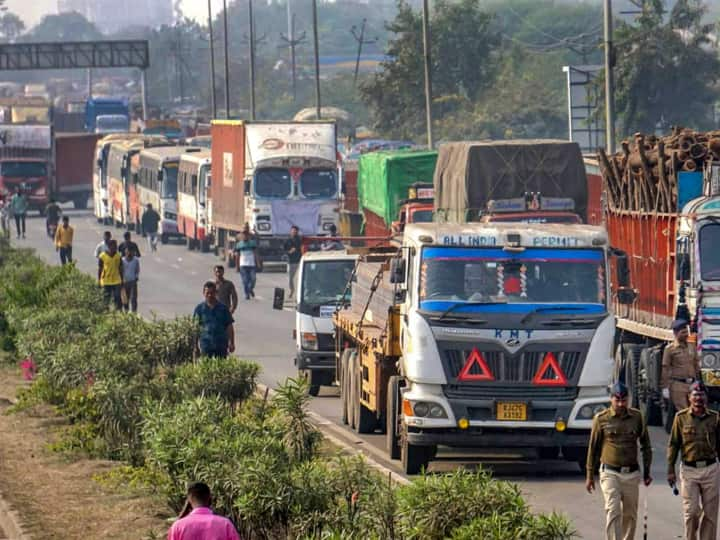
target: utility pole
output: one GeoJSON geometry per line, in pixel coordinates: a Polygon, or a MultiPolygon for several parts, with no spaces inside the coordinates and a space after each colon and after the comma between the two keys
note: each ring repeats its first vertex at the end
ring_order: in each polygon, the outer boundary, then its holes
{"type": "Polygon", "coordinates": [[[606,149],[609,154],[615,153],[615,127],[614,86],[614,74],[613,70],[615,61],[612,37],[613,32],[612,19],[612,4],[611,0],[604,0],[604,56],[605,78],[605,103],[606,125],[606,149]]]}
{"type": "Polygon", "coordinates": [[[282,40],[286,42],[290,51],[291,73],[293,96],[293,100],[296,101],[296,90],[297,86],[296,81],[296,47],[305,41],[306,33],[303,31],[301,35],[295,38],[295,27],[296,15],[293,13],[291,17],[289,34],[286,38],[282,33],[280,36],[282,40]]]}
{"type": "Polygon", "coordinates": [[[215,65],[214,45],[212,19],[212,11],[211,0],[208,0],[208,19],[210,54],[210,70],[211,74],[210,78],[211,86],[210,90],[211,96],[211,102],[212,118],[217,118],[216,88],[215,65]]]}
{"type": "Polygon", "coordinates": [[[316,109],[316,116],[317,120],[321,120],[321,103],[320,84],[319,61],[319,46],[318,33],[317,10],[317,0],[312,0],[313,30],[315,65],[315,77],[316,109]]]}
{"type": "Polygon", "coordinates": [[[423,0],[423,37],[424,59],[425,83],[425,99],[426,113],[427,135],[427,144],[429,149],[433,149],[432,114],[432,91],[431,68],[431,40],[429,24],[429,11],[428,0],[423,0]]]}
{"type": "Polygon", "coordinates": [[[248,0],[249,33],[250,56],[249,61],[250,91],[250,119],[254,121],[256,117],[255,96],[255,42],[254,33],[253,0],[248,0]]]}
{"type": "Polygon", "coordinates": [[[356,28],[354,25],[351,29],[351,32],[358,44],[358,51],[356,61],[354,76],[354,81],[356,85],[358,76],[360,60],[362,52],[362,46],[365,44],[372,44],[377,42],[378,38],[367,40],[364,39],[364,36],[367,19],[363,18],[362,22],[359,37],[356,32],[356,28]]]}
{"type": "Polygon", "coordinates": [[[229,70],[228,45],[227,7],[226,0],[223,0],[224,37],[224,60],[225,82],[225,99],[226,119],[230,119],[230,99],[229,95],[230,91],[229,70]]]}

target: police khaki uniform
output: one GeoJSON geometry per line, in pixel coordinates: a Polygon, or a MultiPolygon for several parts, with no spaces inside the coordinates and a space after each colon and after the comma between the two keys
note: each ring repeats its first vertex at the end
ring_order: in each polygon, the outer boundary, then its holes
{"type": "Polygon", "coordinates": [[[651,483],[650,472],[652,453],[651,445],[646,424],[639,410],[627,407],[627,387],[622,383],[615,383],[611,389],[612,406],[597,414],[593,421],[586,465],[586,486],[589,492],[594,491],[594,471],[599,467],[600,484],[605,502],[607,540],[633,540],[635,535],[639,494],[639,484],[642,477],[646,486],[651,483]],[[638,444],[639,442],[643,463],[642,476],[638,460],[638,444]]]}
{"type": "Polygon", "coordinates": [[[717,532],[720,472],[718,457],[720,453],[720,414],[705,407],[706,392],[703,384],[698,382],[691,385],[690,406],[678,412],[674,420],[668,447],[668,481],[675,482],[675,463],[679,453],[682,463],[680,469],[681,489],[686,540],[716,540],[717,532]],[[698,399],[702,400],[701,406],[697,406],[698,399]]]}
{"type": "Polygon", "coordinates": [[[677,320],[671,325],[676,338],[673,343],[666,346],[663,353],[662,366],[661,386],[665,398],[672,401],[677,412],[689,406],[688,397],[690,385],[694,380],[698,379],[700,368],[699,356],[694,346],[687,342],[687,321],[677,320]]]}

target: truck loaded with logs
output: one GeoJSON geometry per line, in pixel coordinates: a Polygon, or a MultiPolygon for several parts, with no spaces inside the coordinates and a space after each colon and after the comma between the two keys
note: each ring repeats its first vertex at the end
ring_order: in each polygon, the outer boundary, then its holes
{"type": "Polygon", "coordinates": [[[709,390],[711,401],[720,401],[720,248],[720,131],[703,133],[677,128],[670,135],[662,137],[638,134],[622,143],[622,150],[612,156],[601,151],[597,159],[585,159],[589,176],[602,176],[605,195],[605,219],[611,245],[626,252],[635,288],[631,305],[619,305],[615,294],[618,331],[615,351],[616,373],[624,377],[630,388],[632,405],[642,408],[650,424],[670,426],[675,412],[671,401],[662,398],[661,377],[663,350],[674,338],[671,326],[673,320],[684,319],[690,323],[691,336],[701,360],[702,377],[709,390]]]}

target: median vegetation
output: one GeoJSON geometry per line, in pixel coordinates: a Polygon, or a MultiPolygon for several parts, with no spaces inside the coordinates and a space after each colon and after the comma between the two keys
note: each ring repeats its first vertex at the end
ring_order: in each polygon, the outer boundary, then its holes
{"type": "Polygon", "coordinates": [[[51,404],[69,421],[53,448],[64,453],[117,460],[120,466],[98,480],[116,489],[141,489],[166,502],[172,513],[180,511],[187,482],[200,480],[209,484],[214,494],[214,510],[231,518],[244,539],[325,539],[356,538],[413,539],[561,540],[575,537],[571,525],[560,515],[532,515],[516,485],[491,479],[485,471],[460,471],[447,475],[426,475],[405,486],[396,486],[358,458],[343,456],[325,443],[307,417],[308,395],[305,381],[289,379],[272,400],[264,399],[255,393],[259,365],[239,359],[193,358],[194,322],[187,318],[151,322],[132,314],[107,312],[95,282],[72,267],[48,266],[29,252],[0,244],[0,337],[2,346],[11,352],[34,383],[20,394],[16,411],[42,403],[51,404]]]}

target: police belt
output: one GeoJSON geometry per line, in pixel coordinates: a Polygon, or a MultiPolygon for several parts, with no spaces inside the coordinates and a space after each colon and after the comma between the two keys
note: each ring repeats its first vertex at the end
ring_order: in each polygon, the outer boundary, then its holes
{"type": "Polygon", "coordinates": [[[712,465],[716,463],[717,463],[717,458],[715,457],[707,460],[683,461],[683,465],[695,468],[704,468],[712,465]]]}
{"type": "Polygon", "coordinates": [[[672,377],[671,380],[675,382],[685,383],[686,384],[690,384],[692,383],[696,380],[692,377],[688,378],[682,378],[672,377]]]}
{"type": "Polygon", "coordinates": [[[602,463],[600,469],[602,471],[608,470],[610,471],[620,473],[631,473],[639,471],[639,465],[636,464],[634,465],[622,467],[617,467],[602,463]]]}

